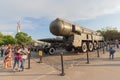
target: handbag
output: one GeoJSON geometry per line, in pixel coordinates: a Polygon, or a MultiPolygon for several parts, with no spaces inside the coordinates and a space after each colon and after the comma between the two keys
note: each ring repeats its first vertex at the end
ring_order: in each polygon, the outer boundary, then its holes
{"type": "Polygon", "coordinates": [[[27,59],[27,55],[22,55],[22,59],[27,59]]]}

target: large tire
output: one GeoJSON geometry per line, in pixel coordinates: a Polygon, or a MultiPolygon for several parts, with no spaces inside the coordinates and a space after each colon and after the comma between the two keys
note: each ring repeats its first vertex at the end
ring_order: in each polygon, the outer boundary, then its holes
{"type": "Polygon", "coordinates": [[[43,48],[44,53],[48,54],[49,50],[49,48],[48,47],[44,47],[44,50],[43,48]]]}
{"type": "Polygon", "coordinates": [[[54,55],[56,51],[57,50],[53,47],[50,47],[48,52],[49,52],[50,55],[54,55]]]}
{"type": "Polygon", "coordinates": [[[90,41],[88,45],[89,51],[93,51],[93,47],[94,48],[92,41],[91,43],[90,41]]]}
{"type": "Polygon", "coordinates": [[[87,50],[87,46],[86,42],[83,42],[81,48],[82,52],[86,52],[87,50]]]}

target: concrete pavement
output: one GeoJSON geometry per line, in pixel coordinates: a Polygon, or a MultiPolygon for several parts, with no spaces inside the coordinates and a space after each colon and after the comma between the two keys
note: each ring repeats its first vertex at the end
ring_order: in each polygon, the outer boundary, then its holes
{"type": "MultiPolygon", "coordinates": [[[[100,58],[94,57],[96,58],[90,59],[90,64],[85,64],[86,60],[85,59],[82,63],[82,61],[77,61],[79,60],[75,61],[74,59],[72,66],[71,66],[67,69],[65,69],[65,76],[60,76],[61,71],[58,70],[51,66],[46,64],[47,63],[40,63],[40,64],[35,62],[34,60],[31,60],[31,68],[29,69],[24,69],[26,70],[22,72],[13,72],[12,69],[8,68],[10,69],[4,69],[0,68],[0,80],[120,80],[120,49],[116,49],[115,58],[116,59],[111,60],[108,58],[109,56],[108,52],[105,52],[105,54],[101,54],[100,52],[100,58]]],[[[26,68],[27,68],[27,60],[26,62],[26,68]]],[[[2,61],[0,61],[0,64],[2,64],[2,61]]]]}
{"type": "MultiPolygon", "coordinates": [[[[40,80],[40,79],[49,75],[57,75],[57,73],[58,75],[57,70],[50,66],[44,63],[36,63],[35,61],[31,60],[31,65],[30,69],[27,69],[28,68],[28,64],[26,59],[25,68],[27,68],[25,70],[21,72],[15,71],[12,70],[12,68],[8,68],[6,69],[0,68],[0,80],[40,80]]],[[[1,67],[3,62],[1,61],[0,61],[0,65],[1,67]]]]}

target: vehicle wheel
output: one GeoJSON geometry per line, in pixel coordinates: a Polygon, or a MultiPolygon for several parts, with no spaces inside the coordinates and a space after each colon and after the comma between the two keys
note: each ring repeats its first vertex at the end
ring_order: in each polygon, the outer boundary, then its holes
{"type": "Polygon", "coordinates": [[[86,52],[87,50],[87,45],[85,41],[84,43],[83,41],[82,46],[81,48],[82,52],[86,52]]]}
{"type": "Polygon", "coordinates": [[[89,42],[88,49],[89,47],[89,51],[92,51],[94,46],[93,46],[92,42],[89,42]]]}
{"type": "Polygon", "coordinates": [[[48,54],[49,48],[48,47],[44,47],[44,51],[43,49],[44,53],[48,54]]]}
{"type": "Polygon", "coordinates": [[[50,55],[54,55],[56,50],[54,47],[50,47],[52,48],[49,48],[49,53],[50,55]]]}

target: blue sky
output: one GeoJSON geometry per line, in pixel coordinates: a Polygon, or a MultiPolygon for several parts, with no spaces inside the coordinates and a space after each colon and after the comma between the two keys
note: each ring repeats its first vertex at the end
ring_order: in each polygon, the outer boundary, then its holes
{"type": "Polygon", "coordinates": [[[0,0],[0,22],[0,32],[13,34],[12,35],[14,36],[17,32],[17,23],[20,19],[21,29],[22,30],[20,31],[25,32],[34,39],[48,38],[56,37],[52,35],[49,30],[49,26],[52,21],[59,17],[70,21],[80,25],[85,26],[85,27],[96,31],[97,30],[108,27],[118,28],[116,29],[120,30],[120,0],[0,0]]]}

